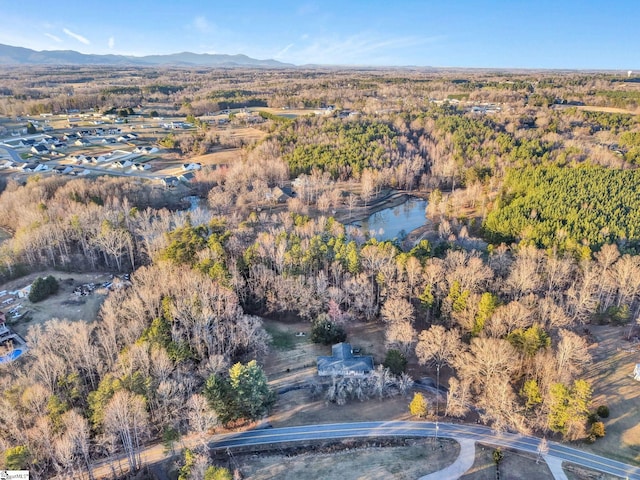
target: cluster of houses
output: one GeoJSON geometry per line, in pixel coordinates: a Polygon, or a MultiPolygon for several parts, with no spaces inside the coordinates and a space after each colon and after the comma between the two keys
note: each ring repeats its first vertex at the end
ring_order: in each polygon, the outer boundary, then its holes
{"type": "Polygon", "coordinates": [[[460,105],[464,107],[465,111],[477,114],[492,114],[499,113],[502,109],[497,103],[479,103],[471,101],[467,101],[463,102],[456,98],[449,98],[441,100],[430,98],[428,102],[438,105],[448,104],[453,105],[460,105]]]}
{"type": "Polygon", "coordinates": [[[66,141],[46,135],[38,140],[31,138],[28,139],[22,138],[12,143],[10,146],[17,148],[29,148],[31,153],[39,155],[48,154],[54,152],[58,152],[67,148],[68,145],[66,141]]]}
{"type": "Polygon", "coordinates": [[[479,114],[492,114],[499,113],[502,108],[492,103],[482,103],[484,104],[472,105],[468,111],[472,113],[479,114]]]}
{"type": "MultiPolygon", "coordinates": [[[[90,114],[74,114],[70,111],[66,117],[70,127],[66,131],[53,133],[53,129],[49,124],[49,120],[45,120],[44,125],[48,127],[47,132],[42,131],[31,136],[22,131],[20,137],[5,140],[0,146],[0,168],[26,173],[48,172],[52,174],[77,176],[82,175],[120,170],[119,175],[147,171],[152,169],[152,162],[148,162],[149,157],[160,152],[158,147],[142,141],[139,134],[117,125],[103,125],[103,121],[92,122],[97,126],[82,127],[77,124],[90,114]],[[120,150],[118,144],[128,145],[120,150]],[[99,146],[106,147],[101,153],[99,146]]],[[[183,164],[180,173],[168,172],[171,176],[163,180],[161,172],[155,179],[167,186],[173,186],[194,181],[196,171],[202,168],[202,164],[192,162],[183,164]]],[[[176,121],[162,125],[171,129],[184,129],[192,127],[189,123],[176,121]]],[[[38,125],[36,120],[30,117],[29,122],[43,130],[42,122],[38,125]]],[[[24,121],[18,117],[16,121],[24,121]]]]}
{"type": "Polygon", "coordinates": [[[11,328],[6,325],[6,317],[4,313],[0,311],[0,363],[8,363],[16,359],[28,350],[25,340],[11,330],[11,328]]]}
{"type": "Polygon", "coordinates": [[[25,307],[19,302],[20,299],[27,298],[31,289],[31,285],[29,285],[15,291],[8,291],[6,290],[0,291],[0,307],[10,309],[6,311],[7,315],[13,318],[19,318],[23,312],[20,311],[25,307]]]}
{"type": "MultiPolygon", "coordinates": [[[[62,151],[66,150],[69,146],[84,147],[88,147],[97,143],[108,145],[109,144],[121,143],[128,144],[133,140],[137,139],[138,135],[134,133],[123,135],[116,137],[102,137],[102,135],[118,135],[121,129],[98,129],[96,130],[79,130],[75,132],[68,133],[59,138],[48,135],[43,135],[39,138],[21,138],[17,140],[9,142],[6,145],[12,148],[28,148],[30,153],[40,156],[54,156],[62,155],[62,151]],[[97,137],[92,141],[87,138],[89,136],[97,137]]],[[[149,151],[156,147],[146,147],[149,151]]]]}
{"type": "Polygon", "coordinates": [[[168,129],[184,129],[192,127],[192,125],[188,123],[179,121],[174,121],[176,122],[162,123],[161,125],[163,128],[168,129]]]}
{"type": "Polygon", "coordinates": [[[96,164],[103,163],[107,161],[112,159],[114,152],[105,152],[107,153],[99,154],[94,156],[81,154],[77,155],[71,155],[66,158],[72,162],[78,164],[96,164]]]}

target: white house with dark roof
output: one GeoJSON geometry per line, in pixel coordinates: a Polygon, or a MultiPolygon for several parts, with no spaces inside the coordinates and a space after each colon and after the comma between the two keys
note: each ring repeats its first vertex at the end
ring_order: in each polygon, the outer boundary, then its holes
{"type": "Polygon", "coordinates": [[[190,163],[183,163],[182,165],[182,169],[186,171],[193,170],[199,170],[203,167],[202,166],[200,163],[192,162],[190,163]]]}
{"type": "Polygon", "coordinates": [[[332,356],[319,356],[317,360],[318,376],[344,376],[363,377],[368,375],[374,368],[372,356],[366,356],[354,355],[351,345],[343,342],[332,346],[332,356]]]}
{"type": "Polygon", "coordinates": [[[38,155],[45,154],[49,152],[49,149],[44,145],[40,144],[36,144],[31,147],[31,152],[38,155]]]}
{"type": "Polygon", "coordinates": [[[74,170],[73,169],[70,165],[61,165],[53,167],[52,171],[57,174],[67,174],[74,170]]]}

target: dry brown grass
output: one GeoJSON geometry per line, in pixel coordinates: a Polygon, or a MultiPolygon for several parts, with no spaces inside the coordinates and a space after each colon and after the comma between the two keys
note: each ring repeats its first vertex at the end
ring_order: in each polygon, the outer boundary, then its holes
{"type": "Polygon", "coordinates": [[[24,336],[30,326],[42,323],[53,318],[89,321],[95,320],[98,312],[107,294],[107,290],[103,288],[97,290],[86,296],[76,296],[73,292],[75,286],[92,282],[98,284],[108,281],[110,275],[101,273],[65,273],[54,271],[48,271],[32,274],[0,285],[0,290],[14,290],[30,284],[37,277],[52,275],[59,280],[59,289],[58,293],[40,302],[33,304],[27,299],[17,299],[10,307],[20,304],[24,305],[21,312],[28,311],[27,315],[16,323],[10,322],[13,329],[19,334],[24,336]],[[73,278],[73,282],[68,281],[73,278]]]}
{"type": "Polygon", "coordinates": [[[262,108],[251,109],[257,111],[264,111],[270,113],[274,115],[287,116],[293,115],[298,116],[312,115],[316,114],[322,110],[320,109],[311,108],[307,109],[286,109],[266,107],[262,108]]]}
{"type": "Polygon", "coordinates": [[[331,453],[298,455],[290,457],[280,455],[270,456],[260,455],[241,464],[240,469],[246,478],[257,480],[277,478],[283,480],[329,480],[333,479],[348,480],[364,479],[371,480],[385,479],[414,480],[419,477],[443,469],[452,463],[459,453],[459,445],[453,441],[441,440],[442,449],[434,449],[430,440],[421,439],[408,446],[394,447],[376,447],[349,449],[331,453]]]}
{"type": "Polygon", "coordinates": [[[221,149],[212,153],[188,158],[190,162],[195,162],[200,163],[204,166],[219,165],[228,165],[234,163],[242,158],[242,150],[239,148],[232,148],[228,149],[221,149]]]}
{"type": "Polygon", "coordinates": [[[566,475],[569,480],[620,480],[620,477],[613,475],[603,473],[588,469],[572,464],[564,462],[563,465],[563,469],[566,475]]]}
{"type": "Polygon", "coordinates": [[[267,133],[263,131],[256,128],[250,127],[231,127],[220,132],[223,136],[227,135],[232,138],[241,138],[250,141],[257,141],[262,139],[266,137],[267,133]]]}
{"type": "MultiPolygon", "coordinates": [[[[506,450],[503,450],[504,457],[500,465],[500,470],[501,478],[512,480],[553,480],[553,476],[545,462],[541,461],[537,464],[535,456],[506,450]]],[[[461,479],[468,480],[496,480],[496,469],[493,457],[494,447],[476,444],[476,455],[474,464],[461,479]]]]}
{"type": "MultiPolygon", "coordinates": [[[[274,409],[270,417],[270,421],[274,427],[279,427],[310,424],[358,421],[393,420],[409,420],[408,405],[410,399],[401,397],[368,400],[364,402],[352,401],[342,406],[327,403],[322,399],[312,399],[307,389],[292,391],[279,395],[274,409]]],[[[264,368],[273,388],[278,388],[287,385],[317,380],[316,360],[317,356],[330,354],[330,347],[313,344],[309,339],[311,323],[307,322],[265,320],[265,327],[272,332],[276,331],[282,334],[289,334],[293,342],[291,348],[280,350],[273,348],[264,361],[264,368]],[[306,332],[306,337],[295,337],[295,332],[306,332]]],[[[385,353],[382,324],[374,323],[358,323],[345,325],[348,335],[347,341],[361,349],[363,354],[373,355],[375,365],[383,361],[385,353]]]]}
{"type": "Polygon", "coordinates": [[[638,113],[635,111],[619,108],[614,107],[594,106],[576,106],[578,110],[595,112],[612,113],[630,114],[634,115],[638,113]]]}
{"type": "Polygon", "coordinates": [[[593,445],[580,445],[580,447],[611,458],[630,463],[640,463],[640,411],[637,407],[640,400],[640,382],[635,381],[632,376],[634,367],[640,360],[640,351],[625,339],[629,327],[591,326],[591,330],[598,342],[592,349],[594,362],[587,375],[587,379],[593,384],[593,408],[603,404],[609,405],[611,417],[603,419],[606,429],[606,437],[597,440],[593,445]]]}

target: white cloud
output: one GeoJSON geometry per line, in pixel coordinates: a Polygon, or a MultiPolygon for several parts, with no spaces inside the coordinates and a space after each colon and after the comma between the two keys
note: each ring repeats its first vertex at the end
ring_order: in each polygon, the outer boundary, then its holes
{"type": "Polygon", "coordinates": [[[50,33],[44,33],[44,35],[53,40],[59,43],[63,42],[62,41],[62,39],[50,33]]]}
{"type": "Polygon", "coordinates": [[[108,40],[108,47],[111,49],[113,49],[115,45],[115,39],[112,35],[108,40]]]}
{"type": "Polygon", "coordinates": [[[295,44],[291,43],[275,54],[273,58],[280,58],[288,51],[293,47],[295,46],[293,45],[295,44]]]}
{"type": "Polygon", "coordinates": [[[396,37],[383,37],[370,33],[361,33],[345,37],[325,37],[314,39],[310,39],[310,43],[306,47],[289,52],[287,58],[291,61],[298,63],[343,64],[362,65],[379,65],[381,61],[387,64],[393,63],[393,57],[404,57],[403,53],[415,47],[422,46],[440,41],[444,37],[420,37],[416,36],[396,37]]]}
{"type": "Polygon", "coordinates": [[[70,37],[86,45],[90,45],[91,42],[86,38],[78,34],[73,32],[66,28],[65,27],[62,31],[70,37]]]}
{"type": "Polygon", "coordinates": [[[210,31],[211,30],[211,26],[207,20],[204,16],[199,16],[194,19],[193,24],[192,24],[194,28],[202,33],[206,33],[210,31]]]}

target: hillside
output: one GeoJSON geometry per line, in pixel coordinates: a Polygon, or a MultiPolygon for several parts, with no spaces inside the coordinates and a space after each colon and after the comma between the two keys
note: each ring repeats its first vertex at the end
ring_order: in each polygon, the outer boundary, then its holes
{"type": "Polygon", "coordinates": [[[186,52],[167,55],[155,55],[138,57],[134,56],[110,55],[95,55],[85,54],[70,50],[37,51],[25,48],[0,44],[0,65],[138,65],[142,66],[159,65],[188,66],[259,67],[280,68],[294,66],[271,59],[263,60],[256,59],[240,54],[235,55],[217,54],[201,54],[186,52]]]}

